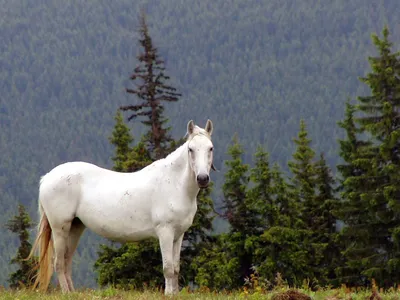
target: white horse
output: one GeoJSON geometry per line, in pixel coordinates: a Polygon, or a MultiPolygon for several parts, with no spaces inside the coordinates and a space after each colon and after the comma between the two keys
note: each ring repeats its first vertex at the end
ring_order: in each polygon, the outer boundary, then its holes
{"type": "Polygon", "coordinates": [[[209,173],[213,165],[213,145],[211,139],[214,124],[208,119],[205,129],[196,126],[192,120],[187,123],[187,139],[184,144],[165,158],[157,161],[139,171],[131,173],[121,173],[109,170],[84,162],[70,162],[58,166],[41,178],[39,193],[39,206],[40,220],[38,233],[30,257],[39,248],[39,261],[37,267],[37,276],[34,288],[38,286],[43,291],[47,290],[53,273],[53,255],[54,257],[54,269],[63,292],[69,292],[74,290],[71,274],[72,268],[72,257],[81,235],[86,227],[106,238],[122,242],[137,241],[152,237],[158,238],[162,254],[163,270],[165,281],[165,294],[175,294],[179,291],[178,281],[181,246],[184,234],[192,224],[197,208],[196,198],[200,188],[206,187],[209,183],[209,173]]]}

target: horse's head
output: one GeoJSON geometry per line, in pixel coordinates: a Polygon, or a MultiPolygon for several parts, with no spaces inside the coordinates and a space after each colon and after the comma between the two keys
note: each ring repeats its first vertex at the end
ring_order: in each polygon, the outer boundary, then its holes
{"type": "Polygon", "coordinates": [[[213,123],[208,119],[204,129],[199,127],[194,124],[193,120],[188,122],[187,128],[188,148],[188,153],[189,163],[192,170],[194,172],[197,183],[200,188],[204,188],[208,186],[210,179],[209,175],[211,167],[214,170],[213,161],[213,144],[211,140],[211,136],[213,131],[213,123]]]}

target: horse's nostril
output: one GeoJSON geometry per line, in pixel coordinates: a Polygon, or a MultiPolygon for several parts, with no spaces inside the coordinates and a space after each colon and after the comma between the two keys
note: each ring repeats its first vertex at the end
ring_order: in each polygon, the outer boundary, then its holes
{"type": "Polygon", "coordinates": [[[209,175],[205,174],[201,174],[197,176],[197,182],[202,184],[207,183],[208,183],[209,179],[209,175]]]}

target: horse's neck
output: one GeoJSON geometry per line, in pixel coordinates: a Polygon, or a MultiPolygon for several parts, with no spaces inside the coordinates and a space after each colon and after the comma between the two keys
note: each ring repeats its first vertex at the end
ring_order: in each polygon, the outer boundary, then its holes
{"type": "Polygon", "coordinates": [[[198,186],[196,182],[195,175],[192,170],[189,164],[187,151],[188,145],[187,147],[188,142],[186,142],[165,158],[165,163],[170,166],[175,174],[176,178],[181,181],[184,186],[192,193],[196,196],[199,191],[198,186]]]}

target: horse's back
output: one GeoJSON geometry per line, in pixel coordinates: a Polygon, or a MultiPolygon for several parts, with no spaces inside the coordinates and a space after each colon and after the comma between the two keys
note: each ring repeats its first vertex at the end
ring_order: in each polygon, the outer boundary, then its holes
{"type": "Polygon", "coordinates": [[[82,196],[82,187],[86,177],[87,179],[92,175],[109,172],[112,172],[92,164],[83,162],[69,162],[57,166],[40,178],[39,198],[39,202],[50,219],[54,215],[56,219],[60,217],[63,219],[73,218],[75,214],[82,196]]]}

